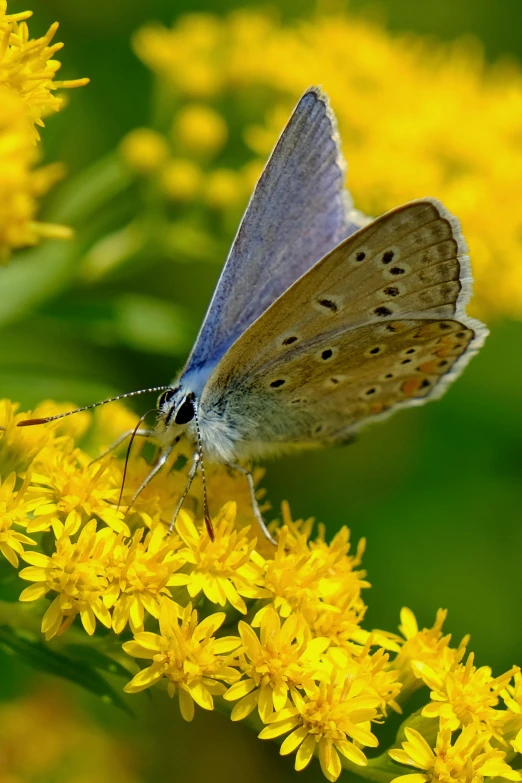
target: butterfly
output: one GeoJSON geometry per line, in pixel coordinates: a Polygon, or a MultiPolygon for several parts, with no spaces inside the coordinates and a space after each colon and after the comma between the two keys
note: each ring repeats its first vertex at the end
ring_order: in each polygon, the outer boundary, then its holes
{"type": "MultiPolygon", "coordinates": [[[[161,391],[155,428],[135,430],[133,434],[153,438],[159,446],[159,457],[136,496],[166,464],[180,438],[188,438],[194,453],[184,492],[172,517],[174,522],[198,470],[202,470],[205,520],[209,534],[213,535],[204,480],[204,461],[223,464],[246,474],[250,487],[254,512],[263,533],[272,541],[255,499],[253,478],[244,463],[298,449],[339,445],[349,442],[361,427],[401,409],[439,397],[477,351],[488,333],[485,325],[465,315],[472,284],[471,268],[459,223],[434,197],[413,201],[371,220],[355,210],[345,186],[346,171],[336,121],[325,94],[316,87],[306,90],[281,135],[251,197],[189,359],[178,378],[167,386],[144,391],[161,391]]],[[[25,426],[58,417],[24,421],[25,426]]]]}

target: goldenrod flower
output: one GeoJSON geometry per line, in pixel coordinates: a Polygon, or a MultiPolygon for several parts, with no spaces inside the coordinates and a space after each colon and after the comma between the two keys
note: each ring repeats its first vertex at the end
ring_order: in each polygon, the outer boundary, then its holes
{"type": "Polygon", "coordinates": [[[226,121],[215,109],[204,104],[191,103],[183,107],[176,116],[172,130],[173,138],[175,143],[180,142],[189,151],[206,155],[213,154],[220,150],[226,141],[228,133],[226,121]]]}
{"type": "Polygon", "coordinates": [[[190,160],[181,158],[168,161],[161,171],[160,183],[162,191],[166,197],[175,201],[191,201],[197,196],[200,190],[203,178],[203,173],[200,167],[194,162],[190,160]]]}
{"type": "Polygon", "coordinates": [[[159,617],[161,595],[171,596],[166,586],[172,574],[183,562],[175,558],[174,553],[182,544],[176,535],[169,536],[165,527],[160,523],[155,526],[153,530],[147,532],[142,528],[136,531],[129,542],[121,534],[116,537],[108,554],[107,563],[107,571],[109,585],[103,596],[104,604],[112,610],[112,629],[119,635],[129,622],[133,634],[144,630],[143,625],[146,612],[155,618],[159,617]]]}
{"type": "Polygon", "coordinates": [[[241,668],[248,677],[231,686],[225,695],[225,699],[231,701],[240,700],[234,707],[231,716],[231,720],[240,720],[246,717],[257,707],[262,721],[266,723],[274,711],[280,711],[286,706],[290,689],[299,688],[307,690],[314,687],[314,681],[325,676],[325,670],[320,657],[330,643],[327,638],[312,638],[307,625],[303,618],[295,614],[286,619],[282,625],[279,615],[271,608],[263,616],[260,628],[260,639],[247,623],[239,621],[239,630],[244,650],[240,660],[241,668]]]}
{"type": "Polygon", "coordinates": [[[399,678],[403,685],[403,694],[408,694],[422,686],[423,682],[417,671],[412,665],[416,660],[429,665],[439,672],[446,672],[457,662],[462,658],[468,638],[464,639],[458,649],[450,648],[451,634],[444,636],[442,632],[442,627],[447,615],[447,610],[438,609],[433,627],[420,630],[416,619],[412,611],[406,607],[402,607],[400,614],[401,624],[399,628],[405,641],[398,637],[394,637],[402,646],[392,665],[398,672],[399,678]]]}
{"type": "Polygon", "coordinates": [[[515,781],[522,780],[520,773],[513,770],[505,761],[506,752],[490,747],[488,734],[477,732],[476,727],[471,725],[462,730],[453,743],[451,733],[448,729],[439,732],[435,751],[431,748],[420,733],[410,728],[405,729],[407,741],[402,743],[402,750],[390,750],[389,755],[394,761],[413,767],[420,772],[413,774],[407,772],[393,779],[392,783],[402,781],[406,783],[439,783],[439,781],[450,781],[454,783],[483,783],[485,777],[499,777],[515,781]]]}
{"type": "Polygon", "coordinates": [[[47,192],[52,185],[63,176],[63,168],[57,164],[34,170],[39,157],[35,142],[40,138],[36,127],[44,125],[43,118],[61,108],[64,102],[53,93],[56,89],[82,86],[89,80],[54,81],[61,63],[54,57],[63,44],[50,44],[58,27],[57,23],[53,24],[45,35],[37,40],[30,39],[26,19],[31,16],[31,11],[7,15],[7,0],[0,0],[0,264],[8,260],[11,250],[36,244],[43,238],[70,238],[71,230],[64,226],[37,222],[35,218],[38,198],[47,192]]]}
{"type": "Polygon", "coordinates": [[[230,501],[222,509],[213,521],[215,541],[211,540],[206,531],[198,531],[188,514],[182,510],[176,523],[176,529],[185,546],[178,554],[179,558],[184,560],[189,568],[187,573],[175,573],[169,581],[168,586],[186,586],[190,597],[194,598],[203,592],[210,601],[224,607],[227,601],[240,612],[246,614],[247,609],[243,598],[262,598],[267,594],[259,585],[263,571],[250,559],[257,540],[247,538],[248,528],[241,532],[235,529],[236,504],[230,501]]]}
{"type": "Polygon", "coordinates": [[[151,129],[147,128],[136,128],[127,134],[122,141],[120,145],[120,151],[123,158],[127,164],[138,172],[144,174],[148,174],[157,171],[166,160],[168,156],[169,151],[167,143],[163,136],[151,129]]]}
{"type": "Polygon", "coordinates": [[[8,400],[0,399],[0,475],[7,475],[13,471],[23,475],[32,465],[39,467],[38,456],[46,447],[59,451],[64,450],[71,437],[80,437],[86,429],[90,420],[89,414],[85,413],[55,421],[40,427],[17,427],[18,422],[26,418],[47,416],[70,410],[72,406],[68,403],[59,404],[47,402],[43,402],[32,411],[18,412],[19,405],[8,400]]]}
{"type": "MultiPolygon", "coordinates": [[[[325,545],[320,535],[316,542],[309,541],[309,531],[301,535],[295,534],[300,528],[284,526],[279,531],[278,546],[271,559],[267,559],[264,565],[264,587],[272,595],[272,604],[282,617],[288,617],[293,611],[302,613],[311,627],[324,610],[340,613],[340,608],[334,602],[348,596],[353,597],[358,611],[362,610],[364,605],[360,596],[360,590],[370,585],[364,580],[364,572],[359,572],[353,569],[360,563],[360,553],[355,556],[349,556],[349,532],[344,528],[336,535],[331,545],[325,545]]],[[[263,607],[254,618],[253,625],[258,625],[267,607],[263,607]]],[[[262,562],[257,555],[256,562],[262,562]]]]}
{"type": "Polygon", "coordinates": [[[2,484],[0,476],[0,551],[13,567],[17,568],[19,563],[18,556],[24,554],[24,545],[35,545],[37,542],[13,528],[14,523],[25,527],[27,520],[28,511],[26,493],[28,483],[27,479],[19,489],[15,492],[16,475],[13,471],[2,484]]]}
{"type": "Polygon", "coordinates": [[[123,519],[123,512],[116,508],[121,484],[121,473],[112,463],[100,462],[91,463],[87,455],[75,448],[71,453],[55,451],[49,451],[44,458],[41,453],[38,473],[33,473],[31,486],[28,491],[36,496],[30,507],[35,519],[28,522],[28,532],[47,530],[64,522],[66,534],[71,535],[77,532],[84,521],[96,516],[117,532],[124,531],[128,536],[129,530],[123,519]]]}
{"type": "Polygon", "coordinates": [[[225,210],[236,205],[244,202],[244,185],[241,175],[231,169],[226,169],[222,168],[211,171],[208,175],[204,184],[203,197],[206,203],[211,207],[218,210],[225,210]]]}
{"type": "Polygon", "coordinates": [[[38,552],[26,552],[23,559],[31,565],[19,572],[20,577],[35,583],[22,591],[20,601],[32,601],[40,599],[52,591],[57,594],[43,616],[41,629],[47,640],[64,632],[79,614],[84,628],[90,636],[94,633],[97,619],[108,628],[112,627],[110,614],[101,597],[107,587],[106,560],[108,545],[107,533],[111,532],[108,528],[96,529],[96,521],[92,520],[83,527],[75,544],[65,532],[65,527],[56,521],[55,528],[61,528],[62,532],[56,539],[56,548],[52,555],[48,556],[38,552]]]}
{"type": "MultiPolygon", "coordinates": [[[[66,81],[55,81],[55,76],[62,64],[53,56],[64,46],[60,43],[51,44],[58,28],[58,22],[52,25],[43,37],[30,40],[28,27],[25,20],[32,16],[32,11],[7,15],[7,0],[0,0],[0,85],[4,85],[20,95],[26,107],[26,119],[34,126],[43,126],[43,118],[51,113],[59,111],[63,104],[62,99],[53,94],[58,89],[84,86],[89,80],[84,78],[66,81]]],[[[35,127],[34,136],[39,138],[35,127]]]]}
{"type": "Polygon", "coordinates": [[[370,722],[378,716],[379,699],[367,693],[367,677],[347,677],[341,671],[332,673],[328,683],[319,683],[303,697],[297,690],[292,693],[293,705],[273,714],[268,720],[269,725],[264,728],[258,736],[263,739],[268,739],[292,732],[283,742],[280,749],[282,756],[296,751],[295,770],[304,770],[317,750],[323,773],[329,781],[336,781],[341,771],[339,752],[353,763],[362,766],[367,765],[367,758],[358,745],[377,747],[378,741],[370,729],[370,722]]]}
{"type": "Polygon", "coordinates": [[[519,671],[518,667],[514,667],[499,677],[493,678],[490,667],[484,666],[478,668],[473,665],[474,656],[471,652],[465,664],[457,663],[448,671],[438,671],[422,661],[414,661],[412,665],[415,672],[431,690],[431,701],[421,712],[426,717],[440,717],[441,723],[452,731],[471,724],[493,730],[498,717],[496,707],[498,706],[500,693],[508,684],[515,672],[519,671]]]}
{"type": "Polygon", "coordinates": [[[135,635],[135,640],[124,643],[123,648],[130,656],[152,660],[151,665],[143,669],[126,685],[124,690],[129,693],[137,693],[166,678],[169,696],[173,697],[178,692],[180,711],[185,720],[191,721],[194,715],[194,702],[206,710],[213,710],[213,696],[223,694],[226,690],[224,683],[232,683],[240,677],[239,672],[232,666],[234,659],[227,655],[239,647],[241,640],[237,637],[214,638],[215,632],[221,627],[226,617],[225,613],[213,613],[198,624],[197,614],[190,603],[183,609],[164,596],[161,601],[159,621],[161,634],[143,632],[135,635]]]}

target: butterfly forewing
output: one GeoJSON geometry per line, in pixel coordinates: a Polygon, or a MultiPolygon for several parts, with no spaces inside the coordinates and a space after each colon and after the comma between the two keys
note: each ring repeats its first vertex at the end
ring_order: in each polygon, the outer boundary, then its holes
{"type": "Polygon", "coordinates": [[[216,361],[236,338],[257,318],[296,280],[351,232],[359,228],[351,222],[351,203],[344,186],[345,168],[335,121],[326,96],[315,87],[304,94],[282,134],[256,187],[237,234],[185,372],[216,361]]]}
{"type": "Polygon", "coordinates": [[[281,444],[341,441],[360,425],[374,417],[439,394],[484,340],[486,328],[464,315],[471,287],[466,249],[455,220],[434,200],[415,201],[383,216],[342,243],[318,263],[274,303],[229,350],[209,380],[201,402],[204,407],[224,405],[238,422],[239,431],[252,432],[254,421],[257,440],[281,444]]]}

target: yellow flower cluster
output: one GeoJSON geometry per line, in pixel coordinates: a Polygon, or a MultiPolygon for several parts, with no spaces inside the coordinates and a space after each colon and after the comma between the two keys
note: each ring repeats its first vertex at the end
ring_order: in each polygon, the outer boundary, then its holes
{"type": "Polygon", "coordinates": [[[353,15],[321,16],[284,25],[272,14],[241,10],[223,18],[207,14],[187,14],[170,29],[157,24],[140,29],[133,40],[136,53],[161,81],[173,116],[170,137],[176,153],[161,177],[165,193],[179,200],[201,199],[222,209],[244,203],[260,164],[247,156],[233,168],[207,167],[208,156],[218,153],[226,141],[228,127],[234,127],[228,156],[238,153],[238,132],[249,150],[265,159],[300,94],[311,84],[320,84],[330,97],[338,119],[349,168],[349,183],[358,209],[375,216],[414,197],[435,196],[460,218],[470,247],[476,281],[475,312],[522,315],[522,219],[518,203],[522,164],[519,124],[522,107],[522,72],[514,63],[486,66],[479,43],[469,39],[446,45],[414,35],[392,36],[379,24],[353,15]]]}
{"type": "Polygon", "coordinates": [[[9,400],[0,402],[0,551],[12,568],[24,561],[18,577],[28,583],[19,599],[33,604],[46,640],[83,630],[96,641],[97,622],[122,638],[123,651],[137,671],[124,690],[131,695],[156,685],[177,698],[182,716],[191,721],[196,705],[211,711],[216,703],[235,721],[262,722],[261,739],[281,738],[280,754],[295,754],[295,770],[303,770],[316,755],[327,780],[336,781],[344,767],[369,779],[466,783],[478,783],[495,776],[522,781],[514,761],[522,751],[522,679],[518,666],[495,678],[489,667],[475,667],[472,654],[466,655],[467,638],[455,648],[442,628],[446,613],[440,609],[433,627],[420,630],[410,609],[401,610],[401,635],[362,628],[366,607],[362,593],[370,586],[361,567],[364,541],[351,553],[349,530],[343,527],[328,544],[321,525],[315,534],[313,520],[294,521],[284,504],[281,527],[272,527],[278,546],[259,545],[244,482],[212,469],[208,471],[209,500],[213,509],[214,540],[210,539],[202,520],[200,488],[195,485],[170,534],[170,516],[185,483],[178,463],[157,477],[130,508],[134,490],[149,467],[138,449],[131,457],[120,509],[123,460],[111,454],[92,462],[118,429],[124,429],[135,420],[122,406],[114,405],[109,415],[102,409],[93,421],[87,413],[30,429],[16,426],[25,417],[49,415],[60,409],[48,403],[30,414],[21,414],[9,400]],[[412,692],[424,685],[430,689],[429,703],[403,723],[397,746],[374,757],[380,741],[374,725],[387,719],[390,709],[400,714],[412,692]],[[89,453],[77,445],[79,438],[89,445],[89,453]]]}
{"type": "Polygon", "coordinates": [[[89,80],[58,81],[54,79],[61,64],[54,58],[62,43],[51,43],[58,26],[56,22],[40,39],[30,39],[26,21],[33,13],[29,11],[7,15],[7,0],[0,0],[0,263],[7,261],[12,250],[35,244],[43,237],[68,238],[71,231],[65,227],[35,221],[38,197],[46,193],[56,180],[64,176],[61,165],[51,165],[38,169],[33,169],[40,156],[36,144],[39,139],[37,127],[44,125],[43,119],[49,114],[59,111],[63,104],[63,100],[54,94],[54,90],[85,85],[89,80]]]}

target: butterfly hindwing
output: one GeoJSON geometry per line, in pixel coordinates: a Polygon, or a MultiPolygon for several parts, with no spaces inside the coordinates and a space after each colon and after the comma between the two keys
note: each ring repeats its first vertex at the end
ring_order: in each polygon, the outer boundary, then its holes
{"type": "Polygon", "coordinates": [[[336,122],[325,95],[316,88],[311,88],[302,97],[281,136],[256,187],[241,223],[199,335],[186,367],[185,374],[206,364],[215,363],[235,339],[245,331],[289,286],[350,233],[358,228],[344,184],[346,166],[342,156],[336,122]]]}
{"type": "Polygon", "coordinates": [[[235,422],[244,439],[283,445],[341,441],[364,422],[402,407],[439,395],[485,338],[486,328],[464,315],[470,292],[470,278],[465,246],[456,222],[437,201],[429,199],[411,203],[385,215],[340,244],[291,287],[232,346],[209,379],[201,403],[206,408],[224,406],[225,415],[235,422]]]}

